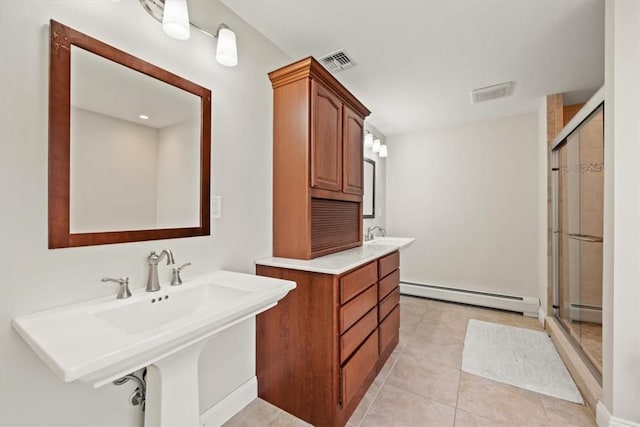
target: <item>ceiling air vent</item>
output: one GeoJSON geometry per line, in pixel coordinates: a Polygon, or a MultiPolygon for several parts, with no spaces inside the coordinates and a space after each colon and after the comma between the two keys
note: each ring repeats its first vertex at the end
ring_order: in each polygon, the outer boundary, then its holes
{"type": "Polygon", "coordinates": [[[329,71],[333,73],[339,72],[350,68],[356,65],[345,51],[341,49],[339,50],[319,58],[319,60],[324,67],[329,71]]]}
{"type": "Polygon", "coordinates": [[[513,92],[515,82],[512,81],[473,90],[471,92],[471,100],[472,104],[491,100],[504,97],[510,96],[513,92]]]}

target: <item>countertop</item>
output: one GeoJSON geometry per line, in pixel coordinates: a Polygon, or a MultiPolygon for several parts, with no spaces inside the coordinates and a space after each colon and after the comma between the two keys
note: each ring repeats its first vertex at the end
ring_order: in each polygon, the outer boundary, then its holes
{"type": "Polygon", "coordinates": [[[415,238],[380,238],[366,243],[362,246],[309,260],[304,260],[275,257],[269,257],[256,260],[255,264],[260,265],[336,275],[341,274],[358,267],[378,258],[408,246],[415,241],[415,238]]]}

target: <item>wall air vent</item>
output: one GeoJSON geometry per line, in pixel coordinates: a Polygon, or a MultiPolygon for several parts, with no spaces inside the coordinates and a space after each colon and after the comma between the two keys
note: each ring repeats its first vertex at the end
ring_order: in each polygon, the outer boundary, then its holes
{"type": "Polygon", "coordinates": [[[335,73],[351,68],[356,64],[343,49],[339,50],[319,58],[319,62],[330,72],[335,73]]]}
{"type": "Polygon", "coordinates": [[[473,90],[471,92],[471,103],[473,104],[509,96],[513,93],[515,82],[512,81],[473,90]]]}

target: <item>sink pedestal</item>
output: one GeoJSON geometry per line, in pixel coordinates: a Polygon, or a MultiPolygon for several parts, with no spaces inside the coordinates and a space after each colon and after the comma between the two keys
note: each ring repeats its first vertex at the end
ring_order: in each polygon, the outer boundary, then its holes
{"type": "Polygon", "coordinates": [[[198,378],[198,361],[202,350],[210,340],[203,340],[164,358],[152,364],[147,367],[146,392],[145,427],[200,427],[199,393],[198,378]]]}

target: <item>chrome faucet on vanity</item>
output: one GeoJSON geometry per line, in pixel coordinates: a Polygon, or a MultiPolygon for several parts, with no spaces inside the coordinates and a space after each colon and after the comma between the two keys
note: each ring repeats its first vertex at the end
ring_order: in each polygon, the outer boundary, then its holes
{"type": "Polygon", "coordinates": [[[377,230],[379,230],[383,238],[387,235],[385,229],[379,226],[371,226],[373,227],[368,227],[367,232],[364,239],[366,241],[370,241],[374,239],[374,235],[373,232],[377,230]]]}
{"type": "Polygon", "coordinates": [[[147,292],[155,292],[160,290],[158,275],[158,263],[162,261],[165,256],[167,259],[167,265],[175,264],[174,257],[171,251],[165,248],[158,256],[155,251],[150,254],[148,258],[149,268],[149,272],[146,289],[147,292]]]}

